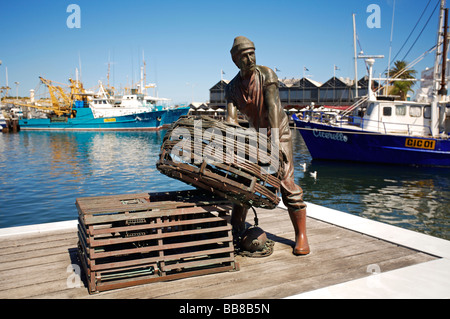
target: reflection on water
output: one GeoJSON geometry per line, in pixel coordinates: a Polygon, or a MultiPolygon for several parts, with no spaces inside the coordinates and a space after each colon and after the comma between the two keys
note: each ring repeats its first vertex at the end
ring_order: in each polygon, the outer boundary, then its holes
{"type": "MultiPolygon", "coordinates": [[[[5,227],[77,219],[77,212],[74,204],[77,197],[191,189],[187,184],[170,178],[157,171],[155,165],[165,131],[155,132],[21,132],[17,134],[0,134],[0,227],[5,227]]],[[[450,207],[450,170],[435,168],[418,168],[318,161],[313,161],[300,135],[294,131],[294,157],[296,164],[295,176],[299,184],[303,187],[306,201],[376,220],[440,237],[450,239],[448,211],[450,207]],[[310,172],[317,171],[317,180],[311,177],[310,172]],[[300,163],[306,163],[306,172],[301,168],[300,163]]]]}
{"type": "Polygon", "coordinates": [[[148,192],[191,188],[190,186],[165,176],[157,171],[155,165],[165,131],[159,132],[21,132],[17,134],[0,134],[0,227],[6,227],[64,220],[77,219],[77,212],[74,204],[77,197],[148,192]]]}
{"type": "Polygon", "coordinates": [[[304,189],[304,200],[310,202],[397,226],[422,232],[442,238],[450,239],[450,170],[445,168],[424,168],[338,162],[324,161],[312,161],[300,134],[294,134],[295,142],[296,177],[298,182],[304,189]],[[317,171],[317,179],[310,178],[310,171],[317,171]],[[305,173],[299,163],[308,163],[305,173]]]}

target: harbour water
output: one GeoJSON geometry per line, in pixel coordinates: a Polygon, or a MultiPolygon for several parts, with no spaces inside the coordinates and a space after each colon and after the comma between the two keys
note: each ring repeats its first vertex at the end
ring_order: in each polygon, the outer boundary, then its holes
{"type": "MultiPolygon", "coordinates": [[[[75,199],[79,197],[179,190],[193,188],[186,184],[163,175],[156,169],[155,165],[165,131],[153,132],[22,132],[15,134],[0,134],[0,228],[77,219],[75,199]]],[[[421,168],[318,161],[313,161],[300,135],[295,131],[293,135],[294,141],[295,177],[304,190],[305,201],[446,239],[450,239],[450,170],[445,168],[421,168]],[[317,172],[317,178],[312,177],[310,173],[317,172]],[[301,167],[306,162],[306,171],[301,167]]]]}

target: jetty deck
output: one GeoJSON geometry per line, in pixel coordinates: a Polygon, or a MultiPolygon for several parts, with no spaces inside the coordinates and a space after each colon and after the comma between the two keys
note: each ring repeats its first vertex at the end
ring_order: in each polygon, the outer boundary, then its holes
{"type": "MultiPolygon", "coordinates": [[[[259,224],[267,233],[269,238],[275,242],[273,254],[269,257],[255,258],[235,256],[241,270],[154,283],[103,292],[90,295],[85,282],[72,269],[82,269],[77,256],[77,222],[73,221],[0,229],[0,298],[6,299],[11,298],[122,298],[190,299],[215,298],[364,298],[450,298],[450,242],[445,240],[387,225],[309,203],[307,229],[312,253],[306,256],[293,256],[292,251],[294,233],[288,214],[283,207],[272,210],[257,209],[259,224]]],[[[251,211],[247,220],[252,221],[251,211]]]]}

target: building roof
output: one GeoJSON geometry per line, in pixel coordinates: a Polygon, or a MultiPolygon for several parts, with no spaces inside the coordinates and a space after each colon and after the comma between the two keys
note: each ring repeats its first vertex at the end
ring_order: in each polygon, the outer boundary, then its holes
{"type": "Polygon", "coordinates": [[[345,87],[351,86],[353,81],[349,80],[351,79],[338,78],[333,76],[332,78],[331,78],[322,85],[321,88],[328,88],[345,87]]]}
{"type": "Polygon", "coordinates": [[[322,83],[305,77],[301,79],[299,83],[301,87],[319,87],[323,84],[322,83]]]}
{"type": "Polygon", "coordinates": [[[225,80],[223,79],[221,80],[214,85],[214,86],[209,89],[211,90],[224,90],[226,86],[230,81],[229,80],[225,80]]]}
{"type": "MultiPolygon", "coordinates": [[[[363,77],[358,81],[358,86],[360,87],[367,88],[368,86],[368,77],[367,75],[363,77]]],[[[373,80],[373,82],[372,82],[374,86],[378,86],[380,84],[377,81],[373,80]]]]}
{"type": "MultiPolygon", "coordinates": [[[[332,77],[324,83],[319,82],[306,77],[300,79],[292,78],[286,78],[278,80],[280,88],[292,88],[296,87],[305,88],[346,88],[350,87],[354,85],[354,80],[349,78],[337,77],[332,77]]],[[[217,83],[209,90],[224,90],[226,86],[230,81],[223,79],[217,83]]],[[[368,77],[367,75],[358,80],[358,86],[363,87],[367,87],[368,81],[368,77]]],[[[373,81],[374,86],[378,85],[378,81],[373,81]]]]}
{"type": "Polygon", "coordinates": [[[279,79],[279,87],[286,87],[299,86],[299,84],[300,80],[298,79],[293,78],[289,79],[285,78],[283,79],[279,79]]]}
{"type": "Polygon", "coordinates": [[[193,109],[196,109],[205,108],[208,106],[205,103],[201,102],[193,102],[189,104],[189,107],[193,109]]]}

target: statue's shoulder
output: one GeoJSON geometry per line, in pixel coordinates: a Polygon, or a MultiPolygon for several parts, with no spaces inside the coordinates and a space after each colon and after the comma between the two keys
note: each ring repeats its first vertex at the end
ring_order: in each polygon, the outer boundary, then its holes
{"type": "Polygon", "coordinates": [[[257,66],[257,67],[264,80],[264,84],[266,85],[274,83],[274,84],[278,85],[278,78],[276,74],[273,70],[268,67],[260,65],[257,66]]]}

